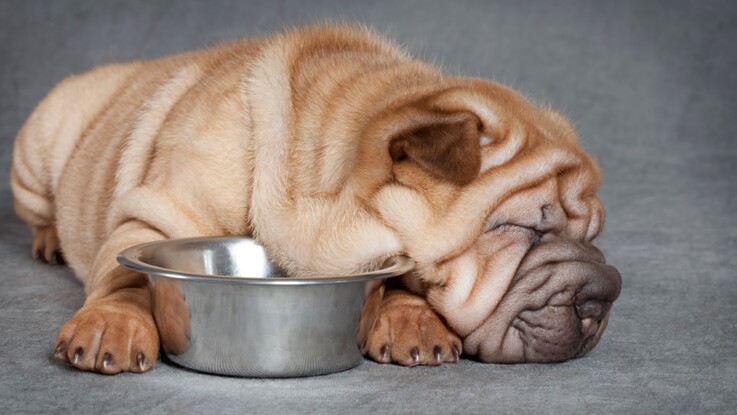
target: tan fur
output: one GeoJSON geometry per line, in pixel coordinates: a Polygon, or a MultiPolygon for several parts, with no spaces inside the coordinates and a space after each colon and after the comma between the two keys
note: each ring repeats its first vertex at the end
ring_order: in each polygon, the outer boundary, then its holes
{"type": "MultiPolygon", "coordinates": [[[[60,356],[81,368],[109,372],[150,369],[159,346],[154,334],[139,342],[121,333],[131,350],[120,351],[117,343],[94,337],[101,330],[120,327],[120,310],[137,309],[133,323],[147,333],[154,333],[146,283],[117,266],[115,255],[125,247],[158,239],[208,235],[251,235],[265,245],[271,257],[292,276],[339,275],[367,268],[394,254],[406,253],[418,263],[417,270],[404,278],[410,292],[388,295],[383,322],[400,319],[402,306],[419,309],[409,321],[426,319],[436,326],[419,352],[423,359],[410,361],[404,348],[391,360],[406,364],[435,363],[434,338],[442,343],[442,361],[453,361],[452,345],[478,327],[505,293],[518,264],[530,243],[526,235],[493,230],[495,224],[511,223],[532,227],[542,226],[541,206],[550,206],[551,218],[544,226],[580,240],[592,240],[603,224],[603,210],[595,194],[599,181],[598,167],[579,147],[573,130],[559,114],[534,106],[509,89],[485,80],[444,76],[437,68],[411,58],[393,43],[367,31],[344,26],[314,26],[262,39],[236,42],[201,51],[155,60],[105,66],[63,81],[38,106],[19,133],[14,151],[11,181],[17,211],[39,239],[46,229],[56,229],[64,256],[84,285],[88,296],[85,306],[62,330],[56,344],[60,356]],[[101,370],[104,353],[113,353],[116,367],[101,370]],[[93,311],[97,322],[85,323],[93,311]]],[[[380,334],[369,334],[367,353],[383,362],[380,334]]],[[[413,343],[409,333],[396,346],[413,343]]]]}

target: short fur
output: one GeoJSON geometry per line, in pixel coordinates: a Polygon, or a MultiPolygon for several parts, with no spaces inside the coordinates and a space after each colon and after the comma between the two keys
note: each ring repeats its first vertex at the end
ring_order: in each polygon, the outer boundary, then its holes
{"type": "Polygon", "coordinates": [[[17,136],[11,175],[16,211],[34,230],[34,253],[50,262],[66,259],[87,290],[86,304],[62,329],[55,344],[57,357],[80,368],[108,373],[148,370],[155,361],[161,329],[155,327],[148,283],[142,275],[120,268],[114,256],[128,246],[160,239],[210,235],[251,235],[265,246],[272,259],[293,276],[339,275],[373,267],[394,254],[407,254],[418,263],[415,271],[403,278],[405,287],[388,291],[380,302],[379,316],[362,335],[363,351],[378,361],[415,365],[455,361],[462,350],[485,361],[556,361],[580,355],[595,345],[604,329],[607,311],[619,292],[619,277],[588,244],[601,230],[605,214],[596,193],[601,175],[594,161],[583,152],[568,121],[549,109],[536,107],[512,90],[486,80],[445,76],[438,68],[414,59],[395,44],[367,30],[343,25],[325,25],[293,30],[264,39],[246,40],[157,60],[108,65],[64,80],[40,103],[17,136]],[[570,310],[522,328],[519,315],[535,311],[523,295],[505,316],[496,315],[522,280],[520,265],[545,257],[537,266],[547,267],[571,249],[577,264],[592,264],[576,283],[564,276],[546,299],[566,297],[559,306],[570,310]],[[583,299],[575,289],[601,279],[608,286],[583,299]],[[533,326],[557,327],[565,322],[565,332],[541,332],[533,326]],[[524,338],[546,338],[531,350],[524,338]],[[599,310],[582,318],[576,309],[599,310]],[[523,341],[511,345],[507,333],[523,341]]]}

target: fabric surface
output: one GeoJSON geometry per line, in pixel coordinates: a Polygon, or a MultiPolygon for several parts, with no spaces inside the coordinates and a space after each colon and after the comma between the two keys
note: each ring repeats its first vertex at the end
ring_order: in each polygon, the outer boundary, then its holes
{"type": "Polygon", "coordinates": [[[734,413],[737,405],[737,208],[737,3],[730,1],[560,1],[538,2],[496,1],[199,1],[53,1],[3,0],[0,4],[0,269],[0,413],[181,413],[587,413],[734,413]],[[608,214],[606,229],[596,243],[623,275],[623,291],[612,312],[608,330],[598,347],[586,357],[561,364],[491,365],[465,360],[455,365],[411,369],[368,362],[343,373],[304,379],[244,379],[198,374],[161,361],[146,375],[124,374],[110,377],[73,370],[52,360],[52,343],[59,328],[84,302],[83,289],[68,269],[38,263],[30,257],[31,234],[14,213],[7,179],[14,136],[34,106],[63,77],[106,62],[155,57],[328,18],[361,20],[400,40],[417,56],[441,63],[449,72],[493,78],[563,112],[576,124],[583,146],[599,160],[604,173],[601,195],[608,214]]]}

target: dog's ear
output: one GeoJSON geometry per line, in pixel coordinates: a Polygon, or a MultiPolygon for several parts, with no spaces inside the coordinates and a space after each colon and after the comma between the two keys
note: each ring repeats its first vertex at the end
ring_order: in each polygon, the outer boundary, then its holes
{"type": "Polygon", "coordinates": [[[413,162],[417,164],[431,176],[460,185],[468,184],[479,174],[481,162],[480,151],[480,121],[476,115],[467,111],[458,111],[450,112],[428,108],[424,105],[413,105],[401,109],[402,127],[391,136],[389,142],[389,152],[394,163],[413,162]]]}

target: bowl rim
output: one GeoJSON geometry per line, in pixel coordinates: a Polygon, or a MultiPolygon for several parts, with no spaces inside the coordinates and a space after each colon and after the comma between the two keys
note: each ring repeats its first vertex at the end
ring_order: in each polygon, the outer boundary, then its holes
{"type": "Polygon", "coordinates": [[[230,241],[247,240],[259,245],[253,238],[236,236],[220,236],[218,237],[202,237],[167,239],[145,243],[133,246],[123,250],[117,256],[118,263],[124,267],[156,277],[165,277],[188,281],[208,282],[234,284],[271,285],[312,285],[360,282],[390,278],[404,274],[415,268],[415,261],[404,255],[396,255],[387,259],[381,269],[367,272],[336,277],[316,278],[270,278],[196,274],[158,266],[145,262],[141,259],[146,250],[156,246],[204,242],[230,241]]]}

